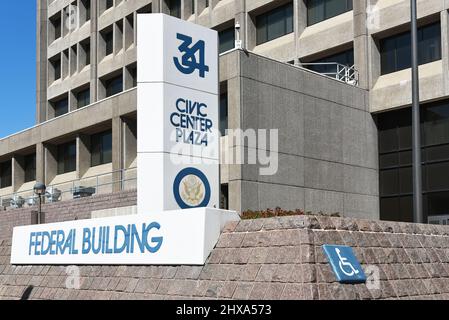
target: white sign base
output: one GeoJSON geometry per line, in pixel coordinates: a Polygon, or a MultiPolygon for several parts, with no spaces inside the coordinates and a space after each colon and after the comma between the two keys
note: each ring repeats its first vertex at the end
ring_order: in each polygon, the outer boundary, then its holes
{"type": "Polygon", "coordinates": [[[227,222],[241,220],[236,212],[206,208],[184,210],[168,211],[153,214],[143,214],[96,219],[83,220],[49,224],[14,227],[11,255],[11,265],[204,265],[206,260],[215,246],[224,227],[227,222]]]}

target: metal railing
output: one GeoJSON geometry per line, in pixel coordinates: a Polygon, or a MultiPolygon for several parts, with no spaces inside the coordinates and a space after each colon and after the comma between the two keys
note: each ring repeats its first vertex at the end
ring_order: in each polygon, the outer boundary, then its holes
{"type": "MultiPolygon", "coordinates": [[[[87,196],[111,193],[117,189],[121,191],[127,190],[136,189],[137,185],[137,167],[124,169],[74,180],[48,185],[45,197],[46,203],[59,202],[87,196]]],[[[38,199],[33,190],[31,189],[0,196],[0,207],[7,208],[18,208],[26,206],[32,206],[36,204],[38,199]]]]}
{"type": "Polygon", "coordinates": [[[338,63],[330,62],[326,63],[324,62],[322,63],[301,63],[301,66],[318,73],[338,80],[352,85],[357,86],[359,82],[359,74],[355,67],[356,66],[349,66],[338,63]],[[333,71],[327,72],[321,72],[313,70],[311,67],[326,67],[333,71]]]}

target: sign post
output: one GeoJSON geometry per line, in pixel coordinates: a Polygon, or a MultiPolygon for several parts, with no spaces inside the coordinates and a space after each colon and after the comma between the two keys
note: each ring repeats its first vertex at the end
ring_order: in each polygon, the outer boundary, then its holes
{"type": "Polygon", "coordinates": [[[219,89],[218,66],[218,36],[216,31],[163,14],[138,15],[138,102],[138,209],[139,213],[204,207],[219,208],[219,89]]]}

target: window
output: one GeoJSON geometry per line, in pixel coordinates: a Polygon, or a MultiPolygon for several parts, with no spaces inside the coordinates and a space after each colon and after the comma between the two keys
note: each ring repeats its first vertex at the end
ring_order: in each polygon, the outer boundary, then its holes
{"type": "Polygon", "coordinates": [[[256,27],[257,31],[256,38],[257,45],[264,43],[285,35],[293,32],[293,2],[288,4],[280,7],[261,15],[256,17],[256,27]]]}
{"type": "Polygon", "coordinates": [[[24,164],[25,178],[25,182],[29,182],[37,180],[36,179],[36,154],[32,154],[24,157],[24,164]]]}
{"type": "Polygon", "coordinates": [[[58,145],[57,150],[57,162],[58,168],[57,173],[60,174],[76,171],[76,140],[62,145],[58,145]]]}
{"type": "Polygon", "coordinates": [[[122,75],[120,75],[116,77],[105,81],[106,97],[109,97],[119,93],[123,91],[123,79],[122,75]]]}
{"type": "Polygon", "coordinates": [[[233,49],[235,46],[235,31],[234,26],[230,28],[226,29],[218,33],[219,39],[219,53],[222,53],[229,50],[233,49]]]}
{"type": "Polygon", "coordinates": [[[55,117],[58,117],[67,113],[68,113],[68,100],[69,99],[65,98],[54,103],[54,111],[55,117]]]}
{"type": "Polygon", "coordinates": [[[61,59],[58,55],[58,57],[52,60],[51,63],[51,64],[53,68],[54,75],[54,79],[55,81],[61,78],[61,59]]]}
{"type": "MultiPolygon", "coordinates": [[[[328,57],[313,61],[310,63],[339,63],[339,64],[351,67],[354,65],[354,53],[353,49],[351,49],[328,57]]],[[[338,69],[337,65],[333,64],[327,65],[306,65],[307,68],[316,72],[324,74],[333,74],[337,73],[338,69]]]]}
{"type": "Polygon", "coordinates": [[[12,166],[11,161],[7,161],[7,162],[0,163],[0,188],[6,188],[12,186],[12,166]]]}
{"type": "Polygon", "coordinates": [[[229,188],[228,184],[223,184],[225,185],[221,185],[220,190],[220,208],[223,209],[228,210],[229,208],[229,188]]]}
{"type": "Polygon", "coordinates": [[[220,94],[220,125],[219,129],[222,136],[225,136],[226,132],[228,128],[228,96],[227,92],[220,94]]]}
{"type": "Polygon", "coordinates": [[[91,7],[90,0],[82,0],[82,3],[85,10],[85,20],[86,22],[90,20],[91,18],[91,7]]]}
{"type": "Polygon", "coordinates": [[[90,43],[90,39],[88,39],[88,40],[82,43],[81,42],[81,47],[83,51],[84,57],[84,66],[86,66],[90,65],[90,58],[91,52],[90,43]]]}
{"type": "Polygon", "coordinates": [[[150,13],[152,12],[152,5],[151,3],[137,10],[138,15],[139,14],[150,13]]]}
{"type": "Polygon", "coordinates": [[[114,3],[114,1],[112,0],[106,0],[106,10],[113,7],[114,3]]]}
{"type": "Polygon", "coordinates": [[[58,14],[51,18],[50,20],[53,27],[54,33],[54,40],[58,39],[62,36],[62,32],[61,17],[59,12],[58,14]]]}
{"type": "Polygon", "coordinates": [[[181,18],[181,0],[168,0],[168,6],[171,17],[172,16],[179,18],[181,18]]]}
{"type": "Polygon", "coordinates": [[[191,14],[195,14],[195,0],[191,0],[191,14]]]}
{"type": "Polygon", "coordinates": [[[112,161],[112,131],[110,130],[105,132],[99,133],[91,136],[91,165],[92,167],[104,164],[111,163],[112,161]]]}
{"type": "Polygon", "coordinates": [[[127,71],[128,69],[130,79],[131,87],[129,87],[129,84],[127,89],[137,87],[137,67],[133,66],[135,67],[127,67],[127,71]]]}
{"type": "Polygon", "coordinates": [[[309,26],[320,22],[349,11],[353,10],[353,0],[307,0],[307,6],[308,24],[309,26]]]}
{"type": "MultiPolygon", "coordinates": [[[[412,132],[411,125],[412,119],[411,108],[383,113],[378,115],[379,156],[381,209],[381,220],[387,220],[413,222],[412,199],[413,194],[412,181],[412,132]]],[[[444,214],[449,214],[449,206],[445,205],[449,202],[449,101],[422,105],[421,112],[422,132],[421,130],[422,144],[424,210],[425,216],[444,214]]]]}
{"type": "Polygon", "coordinates": [[[107,56],[113,53],[113,32],[112,30],[104,34],[105,50],[105,55],[107,56]]]}
{"type": "MultiPolygon", "coordinates": [[[[381,63],[381,73],[382,75],[406,69],[411,67],[411,39],[410,30],[408,32],[393,36],[380,41],[381,63]]],[[[441,59],[441,32],[440,23],[438,22],[418,29],[418,60],[419,64],[424,64],[441,59]]]]}
{"type": "Polygon", "coordinates": [[[77,108],[81,108],[90,104],[90,89],[86,89],[77,93],[77,108]]]}

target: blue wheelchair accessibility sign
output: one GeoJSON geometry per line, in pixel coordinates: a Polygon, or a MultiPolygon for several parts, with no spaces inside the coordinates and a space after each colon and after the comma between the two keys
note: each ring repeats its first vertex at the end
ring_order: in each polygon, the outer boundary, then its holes
{"type": "Polygon", "coordinates": [[[323,249],[326,255],[339,282],[347,284],[364,283],[366,282],[366,276],[360,264],[354,254],[352,248],[347,246],[327,245],[323,245],[323,249]]]}

